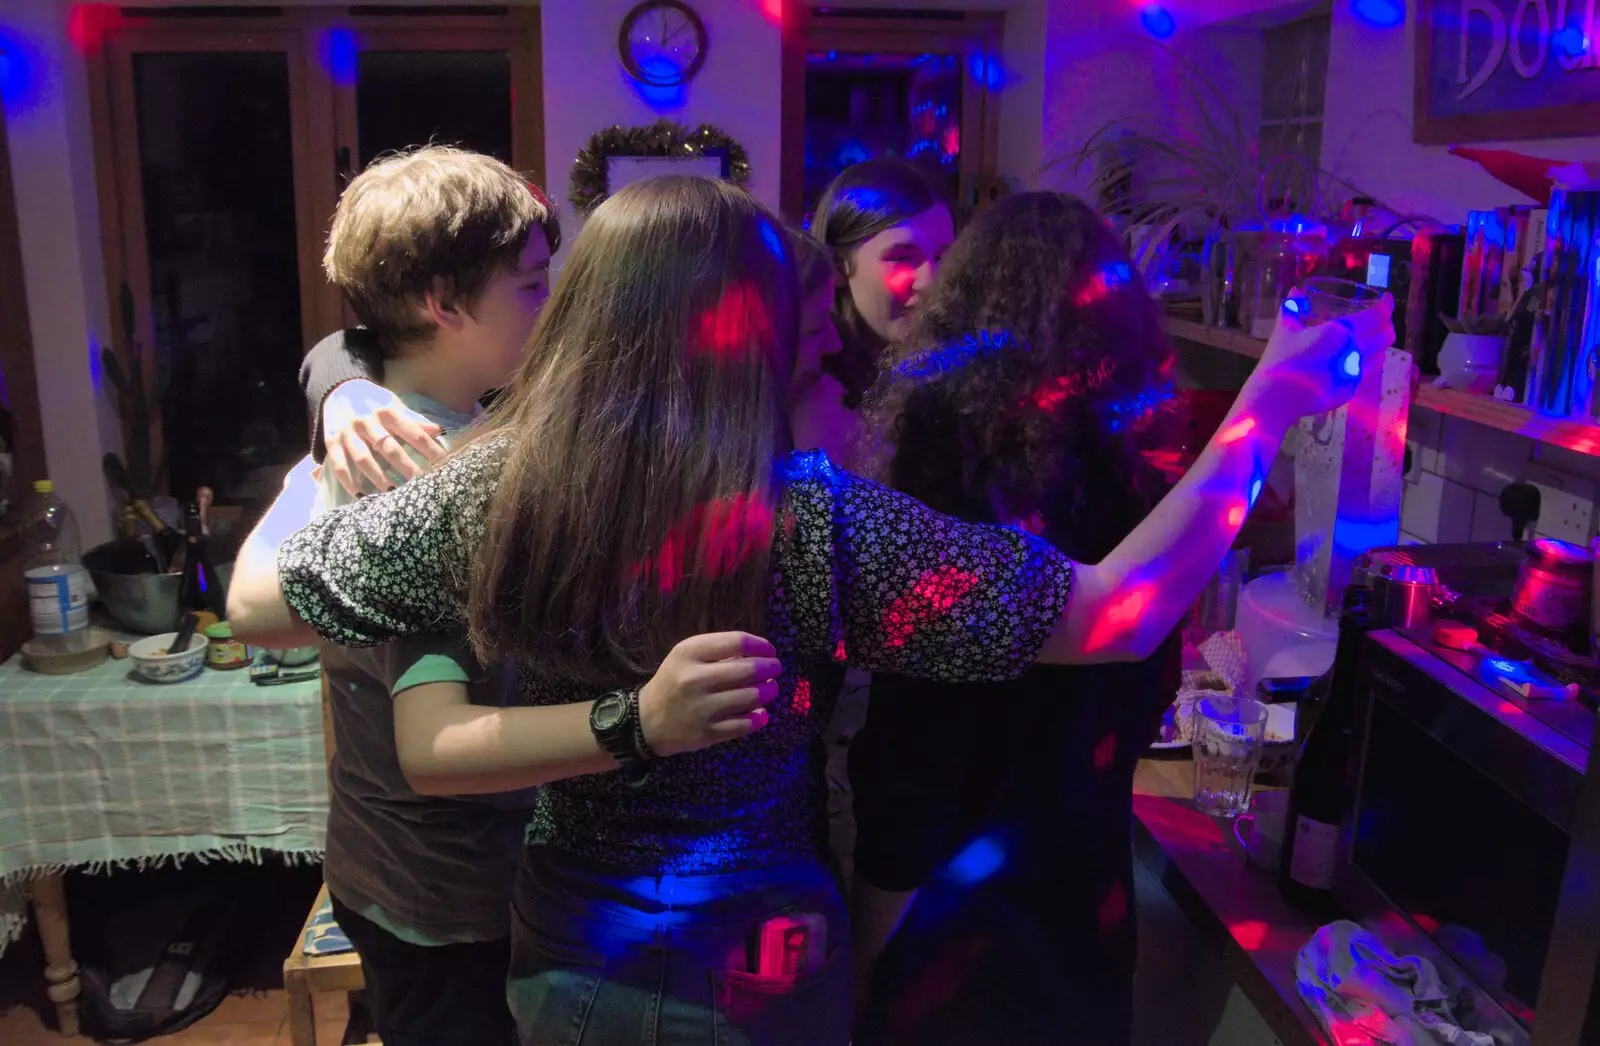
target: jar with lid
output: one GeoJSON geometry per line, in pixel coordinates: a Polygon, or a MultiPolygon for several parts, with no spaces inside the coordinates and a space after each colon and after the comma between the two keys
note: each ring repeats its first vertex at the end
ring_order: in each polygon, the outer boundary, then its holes
{"type": "Polygon", "coordinates": [[[1519,569],[1512,600],[1512,612],[1520,625],[1554,636],[1564,635],[1586,621],[1594,568],[1594,556],[1587,548],[1553,538],[1537,538],[1528,543],[1524,560],[1519,569]]]}
{"type": "Polygon", "coordinates": [[[1275,331],[1282,304],[1296,286],[1313,272],[1326,251],[1327,228],[1310,224],[1299,216],[1272,222],[1262,234],[1257,264],[1254,305],[1250,332],[1252,337],[1265,340],[1275,331]]]}

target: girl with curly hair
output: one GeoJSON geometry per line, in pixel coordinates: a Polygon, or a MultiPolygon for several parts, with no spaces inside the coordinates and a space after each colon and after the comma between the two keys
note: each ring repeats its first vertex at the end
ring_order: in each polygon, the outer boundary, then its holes
{"type": "MultiPolygon", "coordinates": [[[[858,969],[863,972],[920,887],[926,887],[880,964],[865,1022],[869,1042],[1127,1042],[1134,954],[1130,821],[1133,770],[1177,684],[1171,641],[1156,657],[1134,664],[1035,668],[1013,683],[944,686],[887,675],[875,675],[865,728],[855,737],[849,764],[855,792],[858,969]],[[929,976],[952,963],[966,970],[958,989],[928,994],[929,976]],[[954,853],[957,858],[938,876],[934,866],[954,853]]],[[[906,339],[892,348],[865,408],[867,427],[886,436],[865,470],[887,484],[964,521],[1009,524],[1039,535],[1077,560],[1098,563],[1145,517],[1167,488],[1142,455],[1171,430],[1170,350],[1158,312],[1116,234],[1081,200],[1048,192],[1007,197],[974,220],[952,248],[906,339]]]]}

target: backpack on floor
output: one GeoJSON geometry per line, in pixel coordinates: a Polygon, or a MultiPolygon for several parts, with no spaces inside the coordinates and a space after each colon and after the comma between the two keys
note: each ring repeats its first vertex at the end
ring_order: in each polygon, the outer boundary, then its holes
{"type": "Polygon", "coordinates": [[[85,964],[80,973],[80,1011],[87,1030],[97,1038],[120,1042],[137,1042],[185,1028],[213,1011],[229,993],[237,944],[238,911],[235,902],[211,891],[192,895],[158,897],[117,914],[106,924],[96,959],[85,964]]]}

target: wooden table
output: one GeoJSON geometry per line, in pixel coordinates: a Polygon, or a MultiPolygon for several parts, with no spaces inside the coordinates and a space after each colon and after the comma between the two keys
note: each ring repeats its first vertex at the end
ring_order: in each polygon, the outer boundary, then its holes
{"type": "Polygon", "coordinates": [[[75,675],[45,676],[26,671],[15,658],[0,665],[0,811],[0,879],[26,883],[45,953],[47,990],[64,1036],[77,1035],[80,986],[71,948],[63,874],[68,869],[154,868],[184,859],[258,861],[264,853],[284,854],[290,860],[321,860],[326,817],[327,785],[320,721],[322,706],[318,681],[258,687],[245,672],[205,671],[193,680],[167,685],[148,684],[132,676],[129,661],[112,661],[75,675]]]}
{"type": "Polygon", "coordinates": [[[1275,878],[1248,865],[1227,821],[1201,813],[1193,804],[1192,762],[1186,758],[1148,758],[1140,762],[1135,779],[1135,854],[1202,934],[1218,946],[1229,973],[1280,1041],[1289,1046],[1330,1046],[1331,1041],[1296,991],[1294,972],[1296,956],[1321,923],[1290,906],[1277,891],[1275,878]]]}

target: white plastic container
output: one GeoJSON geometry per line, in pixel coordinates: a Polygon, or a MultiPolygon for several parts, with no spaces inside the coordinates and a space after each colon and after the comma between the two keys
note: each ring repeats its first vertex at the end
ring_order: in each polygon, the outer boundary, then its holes
{"type": "Polygon", "coordinates": [[[1324,620],[1313,612],[1297,594],[1292,573],[1281,572],[1262,576],[1244,586],[1240,598],[1236,626],[1246,651],[1247,675],[1238,692],[1253,694],[1260,679],[1319,677],[1332,665],[1338,636],[1336,622],[1324,620]]]}
{"type": "Polygon", "coordinates": [[[24,578],[35,639],[50,653],[73,653],[85,647],[88,626],[88,608],[93,595],[90,580],[80,561],[80,546],[77,522],[70,508],[55,494],[52,481],[42,479],[34,484],[34,494],[24,511],[22,521],[24,578]]]}

